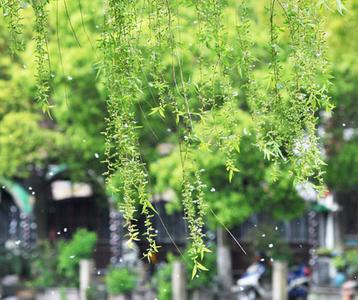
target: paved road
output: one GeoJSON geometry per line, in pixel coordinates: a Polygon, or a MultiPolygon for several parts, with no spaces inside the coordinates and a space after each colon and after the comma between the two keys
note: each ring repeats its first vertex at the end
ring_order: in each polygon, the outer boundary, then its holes
{"type": "Polygon", "coordinates": [[[336,288],[320,287],[313,287],[309,296],[308,300],[341,300],[342,298],[340,291],[341,290],[336,288]]]}

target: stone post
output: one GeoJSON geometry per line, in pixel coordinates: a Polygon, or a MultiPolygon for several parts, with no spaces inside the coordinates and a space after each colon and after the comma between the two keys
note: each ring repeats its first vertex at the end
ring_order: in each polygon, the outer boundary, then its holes
{"type": "Polygon", "coordinates": [[[173,263],[172,276],[172,292],[173,292],[172,296],[172,300],[187,300],[186,279],[186,271],[184,265],[179,261],[174,261],[173,263]]]}
{"type": "Polygon", "coordinates": [[[228,237],[227,233],[223,228],[219,227],[217,230],[217,267],[218,273],[219,283],[222,289],[219,298],[223,300],[228,300],[232,298],[231,288],[233,284],[232,275],[232,265],[231,250],[228,241],[228,237]]]}
{"type": "Polygon", "coordinates": [[[80,261],[80,299],[83,300],[87,300],[86,292],[87,290],[90,286],[92,281],[92,277],[94,266],[94,261],[90,259],[83,259],[81,260],[80,261]]]}
{"type": "Polygon", "coordinates": [[[273,269],[272,286],[273,287],[272,294],[272,299],[275,300],[287,300],[288,298],[287,281],[287,262],[281,261],[274,261],[273,265],[273,269]]]}

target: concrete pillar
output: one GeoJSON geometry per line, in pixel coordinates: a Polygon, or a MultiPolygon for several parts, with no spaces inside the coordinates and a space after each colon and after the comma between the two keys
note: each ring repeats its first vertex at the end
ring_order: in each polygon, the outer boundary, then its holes
{"type": "Polygon", "coordinates": [[[172,275],[172,300],[187,300],[186,278],[186,271],[184,265],[179,261],[175,261],[173,262],[172,275]]]}
{"type": "Polygon", "coordinates": [[[94,266],[94,261],[90,259],[83,259],[81,260],[80,261],[80,299],[83,300],[87,300],[86,292],[87,290],[90,286],[92,281],[92,277],[94,266]]]}
{"type": "Polygon", "coordinates": [[[231,250],[228,241],[228,233],[222,228],[220,226],[217,230],[217,269],[219,280],[220,285],[222,289],[220,293],[220,299],[227,300],[232,298],[231,292],[231,288],[233,284],[232,275],[232,265],[231,250]]]}
{"type": "Polygon", "coordinates": [[[287,281],[287,262],[281,261],[274,261],[273,265],[273,269],[272,286],[273,287],[272,294],[272,299],[275,300],[287,300],[288,298],[287,281]]]}

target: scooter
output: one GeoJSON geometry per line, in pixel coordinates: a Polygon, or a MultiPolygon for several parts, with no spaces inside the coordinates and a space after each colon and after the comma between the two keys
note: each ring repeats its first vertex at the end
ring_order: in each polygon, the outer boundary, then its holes
{"type": "Polygon", "coordinates": [[[305,265],[301,265],[291,270],[288,275],[288,292],[289,300],[305,300],[308,298],[310,283],[310,278],[311,272],[309,268],[308,269],[305,265]]]}
{"type": "Polygon", "coordinates": [[[249,266],[245,273],[241,277],[237,282],[237,285],[232,289],[233,293],[237,294],[239,300],[253,300],[261,298],[266,298],[270,296],[270,291],[264,288],[262,282],[263,277],[267,269],[264,263],[261,260],[260,262],[256,262],[249,266]]]}
{"type": "MultiPolygon", "coordinates": [[[[237,282],[237,285],[232,289],[233,293],[237,294],[239,300],[246,300],[267,299],[271,298],[272,292],[268,287],[265,287],[264,276],[265,272],[267,272],[267,268],[261,259],[261,262],[256,262],[249,266],[247,270],[237,282]]],[[[306,300],[308,296],[309,291],[310,275],[309,269],[302,265],[289,272],[288,277],[288,295],[290,300],[306,300]]]]}

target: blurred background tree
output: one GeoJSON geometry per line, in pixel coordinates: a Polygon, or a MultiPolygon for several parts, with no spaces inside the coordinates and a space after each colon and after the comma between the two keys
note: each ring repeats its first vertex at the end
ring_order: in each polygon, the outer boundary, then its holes
{"type": "Polygon", "coordinates": [[[357,165],[358,143],[358,132],[357,123],[358,117],[357,94],[357,84],[358,64],[355,53],[358,49],[358,41],[353,37],[358,21],[358,1],[350,1],[347,5],[347,12],[343,18],[336,17],[332,15],[328,17],[329,33],[329,51],[331,62],[332,82],[331,93],[332,99],[336,107],[331,117],[327,120],[325,130],[326,130],[325,141],[327,152],[327,173],[326,180],[330,187],[337,191],[347,191],[357,189],[358,183],[358,177],[357,168],[353,167],[357,165]]]}
{"type": "Polygon", "coordinates": [[[84,7],[79,7],[80,2],[69,3],[65,9],[64,3],[51,2],[50,15],[50,37],[48,44],[51,61],[51,92],[49,102],[54,108],[51,116],[42,113],[40,103],[35,102],[36,82],[34,77],[36,66],[33,58],[34,52],[34,43],[32,29],[32,8],[25,5],[23,24],[24,51],[12,53],[8,47],[11,37],[2,18],[0,24],[1,29],[0,40],[1,49],[0,68],[0,154],[1,160],[0,177],[15,178],[26,178],[29,184],[35,191],[39,191],[36,196],[35,211],[39,239],[46,239],[48,189],[46,178],[50,166],[62,164],[69,168],[69,176],[88,180],[91,172],[100,177],[105,167],[101,164],[104,148],[104,139],[101,133],[104,129],[104,118],[106,114],[104,101],[105,97],[101,84],[96,80],[97,74],[95,45],[99,32],[101,16],[99,11],[100,1],[92,1],[84,7]],[[79,47],[69,24],[71,22],[81,47],[79,47]]]}

